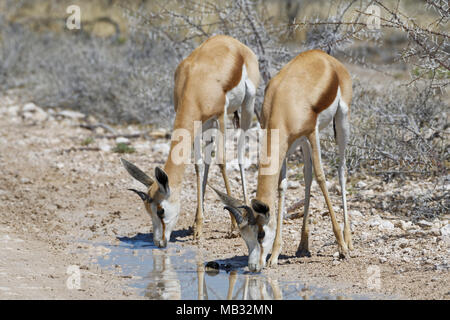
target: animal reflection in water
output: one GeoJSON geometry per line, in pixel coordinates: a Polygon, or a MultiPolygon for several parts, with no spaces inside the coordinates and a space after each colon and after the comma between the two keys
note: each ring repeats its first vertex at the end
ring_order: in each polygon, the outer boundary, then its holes
{"type": "Polygon", "coordinates": [[[153,270],[149,273],[148,278],[151,279],[144,296],[150,299],[161,300],[177,300],[181,299],[181,287],[180,280],[178,280],[176,271],[174,270],[170,260],[170,256],[158,250],[153,250],[153,270]]]}
{"type": "MultiPolygon", "coordinates": [[[[282,299],[282,293],[279,287],[277,280],[268,279],[260,276],[241,275],[236,271],[231,271],[228,275],[228,289],[224,280],[224,285],[218,288],[208,286],[205,275],[213,277],[219,274],[218,270],[205,270],[203,263],[198,263],[196,272],[197,276],[198,296],[198,300],[206,300],[210,298],[233,300],[265,300],[282,299]],[[210,297],[207,293],[215,295],[210,297]]],[[[170,261],[170,255],[158,250],[153,250],[153,269],[146,278],[150,280],[145,292],[145,297],[150,299],[177,300],[182,298],[182,287],[176,271],[170,261]]]]}
{"type": "MultiPolygon", "coordinates": [[[[219,295],[213,288],[209,288],[219,299],[234,300],[282,300],[282,293],[276,280],[267,279],[260,276],[238,275],[238,271],[232,271],[229,273],[228,284],[228,289],[226,297],[219,295]]],[[[219,271],[205,272],[205,269],[203,265],[198,265],[197,269],[198,279],[198,299],[203,300],[208,299],[208,288],[207,283],[205,280],[205,273],[213,275],[219,271]]]]}

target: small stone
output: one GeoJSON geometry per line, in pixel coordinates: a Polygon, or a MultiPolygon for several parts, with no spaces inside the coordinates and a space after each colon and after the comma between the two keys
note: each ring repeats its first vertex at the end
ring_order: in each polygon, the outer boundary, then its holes
{"type": "Polygon", "coordinates": [[[115,140],[115,141],[118,145],[120,143],[129,144],[130,140],[128,138],[124,137],[117,137],[115,140]]]}
{"type": "Polygon", "coordinates": [[[384,263],[387,262],[387,258],[385,257],[380,257],[379,259],[380,263],[384,263]]]}
{"type": "Polygon", "coordinates": [[[444,237],[450,237],[450,224],[448,224],[446,225],[440,229],[441,235],[444,237]]]}
{"type": "Polygon", "coordinates": [[[25,104],[22,110],[24,114],[22,114],[25,119],[33,120],[34,121],[43,121],[47,119],[48,117],[47,113],[41,108],[37,106],[33,103],[28,103],[26,104],[25,104]]]}
{"type": "Polygon", "coordinates": [[[417,226],[418,225],[423,228],[425,229],[429,229],[433,227],[433,224],[432,223],[425,220],[421,220],[417,222],[417,226]]]}
{"type": "Polygon", "coordinates": [[[35,109],[39,108],[33,103],[27,103],[23,106],[22,111],[25,112],[33,112],[37,110],[35,109]]]}
{"type": "Polygon", "coordinates": [[[85,117],[86,116],[82,113],[76,111],[68,110],[64,110],[56,114],[59,116],[60,116],[71,119],[81,119],[85,117]]]}
{"type": "Polygon", "coordinates": [[[288,181],[287,186],[288,189],[296,189],[300,187],[300,185],[299,181],[288,181]]]}
{"type": "Polygon", "coordinates": [[[17,116],[19,112],[19,106],[15,105],[17,106],[12,106],[8,107],[7,112],[10,116],[17,116]]]}
{"type": "Polygon", "coordinates": [[[391,222],[387,220],[382,220],[379,226],[381,229],[388,230],[393,230],[394,228],[394,224],[391,222]]]}
{"type": "Polygon", "coordinates": [[[20,182],[23,184],[30,184],[31,182],[31,180],[27,178],[24,177],[20,179],[20,182]]]}
{"type": "Polygon", "coordinates": [[[356,187],[360,189],[362,189],[368,186],[367,185],[366,183],[362,181],[358,181],[355,186],[356,187]]]}
{"type": "Polygon", "coordinates": [[[167,155],[169,153],[170,149],[170,148],[169,144],[165,143],[160,143],[158,144],[154,144],[152,147],[152,151],[155,152],[159,152],[163,154],[163,155],[167,155]]]}
{"type": "Polygon", "coordinates": [[[349,215],[352,217],[361,217],[364,215],[359,211],[355,210],[351,210],[350,212],[349,210],[349,215]]]}
{"type": "Polygon", "coordinates": [[[98,146],[101,151],[107,152],[111,151],[111,146],[106,143],[100,143],[99,146],[98,146]]]}
{"type": "Polygon", "coordinates": [[[377,217],[371,219],[368,221],[368,225],[371,227],[379,226],[381,223],[381,218],[379,216],[375,216],[377,217]]]}

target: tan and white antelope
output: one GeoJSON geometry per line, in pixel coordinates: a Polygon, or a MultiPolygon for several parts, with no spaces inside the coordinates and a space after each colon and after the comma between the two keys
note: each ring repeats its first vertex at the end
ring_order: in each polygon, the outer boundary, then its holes
{"type": "Polygon", "coordinates": [[[349,108],[352,97],[352,85],[350,75],[346,69],[338,60],[319,50],[311,50],[300,54],[286,65],[269,83],[266,89],[261,119],[261,127],[265,130],[266,148],[272,146],[267,150],[263,149],[269,161],[259,164],[258,181],[256,198],[251,201],[251,207],[216,190],[222,200],[226,204],[225,208],[233,214],[238,222],[241,234],[246,242],[249,252],[248,266],[251,271],[258,271],[265,267],[267,255],[272,252],[269,262],[270,265],[277,265],[282,243],[282,227],[286,187],[286,157],[301,144],[304,157],[305,195],[304,216],[300,244],[297,251],[297,256],[309,256],[309,227],[308,222],[309,200],[313,164],[317,181],[323,193],[330,215],[340,255],[344,257],[352,246],[349,217],[347,213],[345,179],[345,151],[349,135],[349,108]],[[328,125],[334,119],[335,134],[338,145],[340,161],[339,168],[339,178],[342,194],[344,217],[344,236],[337,222],[327,189],[325,177],[321,161],[319,131],[328,125]],[[275,174],[265,174],[264,170],[275,164],[277,169],[275,174]],[[278,215],[271,214],[275,208],[275,199],[278,190],[278,215]],[[275,139],[274,133],[280,141],[274,149],[271,140],[275,139]]]}
{"type": "MultiPolygon", "coordinates": [[[[194,132],[194,124],[200,122],[202,126],[202,132],[218,125],[221,134],[219,134],[216,158],[220,168],[228,195],[232,194],[226,172],[225,141],[227,118],[226,114],[232,114],[241,108],[240,127],[244,133],[250,127],[253,114],[256,91],[260,81],[260,77],[257,57],[251,49],[232,37],[220,35],[209,38],[180,63],[175,72],[174,100],[176,115],[174,125],[174,130],[184,130],[192,141],[197,138],[194,132]]],[[[172,136],[169,155],[163,170],[157,167],[155,171],[156,182],[131,163],[124,160],[122,162],[129,173],[148,188],[147,193],[131,189],[139,195],[144,202],[147,212],[151,215],[153,226],[153,239],[155,244],[160,247],[165,247],[176,224],[180,211],[180,193],[184,175],[186,162],[179,163],[175,158],[178,144],[183,143],[172,136]]],[[[209,161],[205,165],[203,184],[201,177],[201,164],[196,162],[195,167],[197,179],[197,207],[194,228],[194,238],[199,239],[202,233],[203,213],[203,198],[209,166],[209,161]]],[[[244,198],[246,198],[246,192],[244,168],[240,166],[244,198]]],[[[230,214],[232,221],[232,227],[237,228],[234,216],[230,214]]],[[[189,150],[193,147],[190,143],[189,150]]]]}

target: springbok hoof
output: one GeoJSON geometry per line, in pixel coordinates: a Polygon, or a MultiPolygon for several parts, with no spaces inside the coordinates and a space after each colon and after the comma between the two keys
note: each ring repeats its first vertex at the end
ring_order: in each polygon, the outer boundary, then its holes
{"type": "Polygon", "coordinates": [[[269,267],[276,267],[278,264],[278,254],[275,258],[275,256],[271,256],[267,263],[269,267]]]}
{"type": "Polygon", "coordinates": [[[311,257],[311,254],[309,250],[307,249],[298,249],[296,253],[296,257],[311,257]]]}

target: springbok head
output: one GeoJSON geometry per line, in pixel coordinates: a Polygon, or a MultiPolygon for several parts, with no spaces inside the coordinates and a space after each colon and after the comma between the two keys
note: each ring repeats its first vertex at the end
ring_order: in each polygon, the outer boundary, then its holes
{"type": "Polygon", "coordinates": [[[231,197],[224,193],[210,186],[218,195],[221,200],[225,205],[224,209],[228,210],[235,218],[239,228],[240,233],[246,244],[249,252],[248,263],[249,270],[253,272],[258,272],[265,267],[267,255],[271,251],[276,231],[269,227],[270,217],[269,207],[264,203],[258,200],[254,199],[251,202],[251,206],[247,206],[240,201],[231,197]]]}
{"type": "Polygon", "coordinates": [[[133,164],[121,158],[121,161],[128,173],[135,179],[143,184],[147,187],[147,193],[133,189],[127,189],[134,192],[141,198],[145,205],[146,210],[151,216],[153,227],[153,240],[156,245],[161,248],[166,247],[172,231],[176,224],[180,210],[179,202],[175,199],[171,198],[168,177],[164,171],[158,167],[155,168],[155,181],[133,164]]]}

